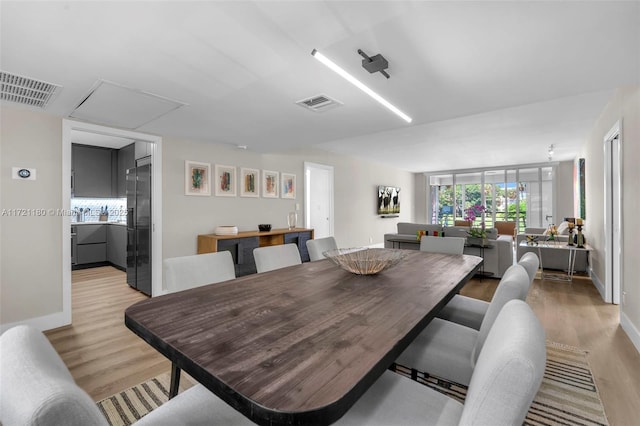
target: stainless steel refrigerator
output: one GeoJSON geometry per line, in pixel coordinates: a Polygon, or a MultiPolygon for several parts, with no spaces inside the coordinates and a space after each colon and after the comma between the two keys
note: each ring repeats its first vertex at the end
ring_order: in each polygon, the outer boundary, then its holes
{"type": "Polygon", "coordinates": [[[151,264],[152,255],[151,234],[152,230],[151,211],[151,162],[149,156],[136,161],[136,167],[126,170],[127,216],[127,283],[132,287],[146,294],[151,296],[152,283],[151,279],[152,275],[151,264]]]}

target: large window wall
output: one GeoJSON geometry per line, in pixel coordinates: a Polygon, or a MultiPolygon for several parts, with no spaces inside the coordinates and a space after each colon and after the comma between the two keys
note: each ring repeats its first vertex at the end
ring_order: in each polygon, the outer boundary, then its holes
{"type": "Polygon", "coordinates": [[[432,223],[437,223],[450,226],[456,222],[465,220],[465,209],[475,205],[486,206],[485,216],[476,218],[474,225],[479,227],[484,220],[486,227],[492,227],[496,221],[515,221],[519,232],[523,232],[526,227],[545,227],[554,222],[554,200],[556,164],[549,164],[466,171],[454,171],[427,175],[429,184],[427,196],[428,213],[432,223]]]}

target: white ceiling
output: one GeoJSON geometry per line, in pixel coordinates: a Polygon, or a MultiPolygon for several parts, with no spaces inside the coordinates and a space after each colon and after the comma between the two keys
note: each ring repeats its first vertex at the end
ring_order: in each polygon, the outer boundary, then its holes
{"type": "Polygon", "coordinates": [[[141,132],[243,146],[258,152],[278,152],[310,146],[358,156],[411,171],[424,171],[547,162],[547,146],[555,144],[554,160],[572,160],[616,87],[640,83],[640,5],[638,1],[503,2],[413,1],[289,1],[57,2],[1,1],[0,69],[64,86],[45,111],[67,117],[101,79],[188,104],[138,128],[141,132]],[[414,118],[407,124],[315,60],[310,53],[315,47],[414,118]],[[323,93],[345,104],[320,114],[295,105],[297,100],[323,93]],[[379,53],[388,58],[390,79],[363,70],[357,48],[372,56],[379,53]]]}

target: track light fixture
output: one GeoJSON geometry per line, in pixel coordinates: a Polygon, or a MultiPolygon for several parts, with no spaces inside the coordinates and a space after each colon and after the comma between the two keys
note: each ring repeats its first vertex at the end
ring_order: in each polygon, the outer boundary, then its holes
{"type": "Polygon", "coordinates": [[[554,146],[552,143],[548,148],[548,160],[551,161],[554,153],[554,146]]]}
{"type": "Polygon", "coordinates": [[[354,77],[332,61],[315,49],[311,53],[316,59],[358,88],[403,119],[408,123],[411,123],[412,119],[411,118],[367,86],[354,77]]]}

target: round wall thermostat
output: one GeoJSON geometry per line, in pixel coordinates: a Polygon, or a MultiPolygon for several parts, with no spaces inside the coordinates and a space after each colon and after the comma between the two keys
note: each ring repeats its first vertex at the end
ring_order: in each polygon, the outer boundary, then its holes
{"type": "Polygon", "coordinates": [[[27,169],[20,169],[18,172],[18,176],[22,178],[28,178],[31,176],[31,172],[27,169]]]}

